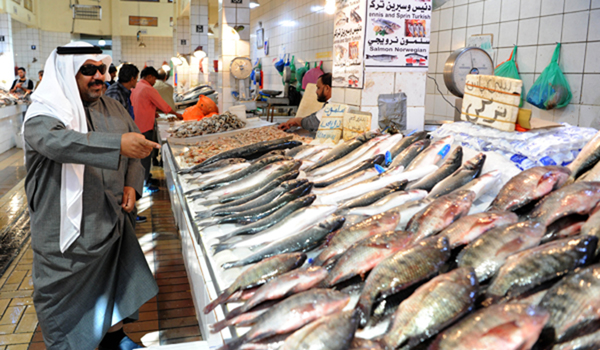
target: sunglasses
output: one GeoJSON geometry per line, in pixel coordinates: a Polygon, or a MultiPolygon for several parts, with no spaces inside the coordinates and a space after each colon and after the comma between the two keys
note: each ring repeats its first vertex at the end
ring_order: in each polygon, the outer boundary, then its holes
{"type": "Polygon", "coordinates": [[[98,66],[92,64],[82,65],[79,71],[82,75],[87,76],[93,76],[97,73],[95,72],[99,72],[103,75],[105,74],[107,70],[107,66],[104,64],[102,64],[98,66]]]}

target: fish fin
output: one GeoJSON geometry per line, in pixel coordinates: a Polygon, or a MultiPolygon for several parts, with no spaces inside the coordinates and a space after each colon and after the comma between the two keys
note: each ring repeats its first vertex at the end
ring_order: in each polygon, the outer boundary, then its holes
{"type": "Polygon", "coordinates": [[[510,252],[514,252],[518,251],[521,246],[522,246],[524,242],[523,239],[519,238],[515,238],[514,240],[508,242],[500,249],[496,252],[496,256],[497,256],[503,253],[510,252]]]}
{"type": "Polygon", "coordinates": [[[501,324],[488,330],[487,332],[482,335],[482,337],[489,336],[495,337],[503,339],[510,339],[511,335],[517,330],[520,329],[519,325],[514,320],[509,322],[501,324]]]}
{"type": "Polygon", "coordinates": [[[213,250],[213,254],[216,254],[224,250],[226,250],[232,248],[232,246],[234,245],[230,244],[218,243],[220,244],[216,244],[211,247],[213,250]]]}

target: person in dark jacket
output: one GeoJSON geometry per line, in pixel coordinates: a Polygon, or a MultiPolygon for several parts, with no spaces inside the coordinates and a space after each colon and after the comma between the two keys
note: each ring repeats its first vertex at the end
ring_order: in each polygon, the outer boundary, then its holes
{"type": "Polygon", "coordinates": [[[26,70],[24,67],[20,67],[17,69],[19,78],[15,79],[11,87],[10,92],[19,93],[23,94],[28,93],[32,91],[34,87],[34,83],[30,79],[26,78],[26,70]]]}
{"type": "Polygon", "coordinates": [[[107,89],[105,95],[120,102],[129,113],[131,117],[135,120],[133,108],[131,101],[131,90],[136,87],[139,71],[135,65],[129,64],[124,64],[121,68],[118,75],[118,81],[107,89]]]}

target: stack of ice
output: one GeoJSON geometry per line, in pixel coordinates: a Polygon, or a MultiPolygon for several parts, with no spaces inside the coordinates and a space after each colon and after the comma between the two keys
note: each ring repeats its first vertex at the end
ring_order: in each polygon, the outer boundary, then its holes
{"type": "Polygon", "coordinates": [[[597,129],[578,127],[563,123],[563,127],[559,127],[525,132],[507,132],[466,122],[458,122],[444,125],[432,133],[432,138],[437,139],[449,135],[454,135],[456,143],[481,151],[495,151],[502,154],[516,164],[520,169],[525,170],[535,166],[558,165],[566,165],[572,162],[584,145],[596,135],[597,129]]]}

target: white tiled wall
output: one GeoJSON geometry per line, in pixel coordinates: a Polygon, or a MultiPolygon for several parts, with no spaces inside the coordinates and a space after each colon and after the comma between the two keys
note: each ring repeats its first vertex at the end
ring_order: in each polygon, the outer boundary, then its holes
{"type": "MultiPolygon", "coordinates": [[[[331,55],[333,39],[334,15],[328,15],[323,10],[315,11],[325,5],[325,1],[321,0],[288,1],[270,0],[260,0],[261,7],[250,10],[251,26],[250,46],[252,62],[256,62],[256,58],[261,58],[264,76],[264,89],[283,91],[281,77],[274,67],[273,63],[286,48],[285,52],[295,56],[296,60],[300,60],[304,62],[310,62],[312,68],[315,62],[323,60],[323,70],[330,73],[332,69],[332,62],[331,55]],[[264,38],[269,41],[269,53],[266,57],[263,49],[257,49],[255,32],[259,29],[259,21],[264,29],[264,38]],[[317,53],[329,53],[329,58],[317,58],[317,53]]],[[[297,68],[301,66],[297,64],[297,68]]]]}
{"type": "Polygon", "coordinates": [[[146,47],[139,47],[139,43],[135,36],[120,36],[121,46],[121,60],[124,62],[130,62],[136,65],[140,71],[146,66],[152,66],[158,70],[162,65],[164,61],[169,62],[171,58],[174,54],[173,49],[173,42],[171,37],[156,37],[144,36],[143,41],[146,45],[146,47]]]}
{"type": "MultiPolygon", "coordinates": [[[[453,50],[463,47],[468,37],[474,34],[493,34],[494,60],[495,66],[509,58],[514,43],[518,45],[517,61],[526,92],[530,89],[533,83],[550,61],[556,42],[562,42],[561,58],[559,63],[569,83],[574,96],[570,105],[560,110],[544,111],[528,104],[523,107],[532,109],[533,116],[554,121],[589,126],[595,118],[600,118],[600,1],[584,0],[452,0],[433,13],[432,22],[430,69],[428,75],[435,78],[444,96],[453,103],[456,98],[448,92],[444,84],[442,74],[445,61],[453,50]]],[[[453,107],[446,103],[437,90],[433,80],[427,78],[426,119],[453,119],[454,113],[453,107]]]]}

